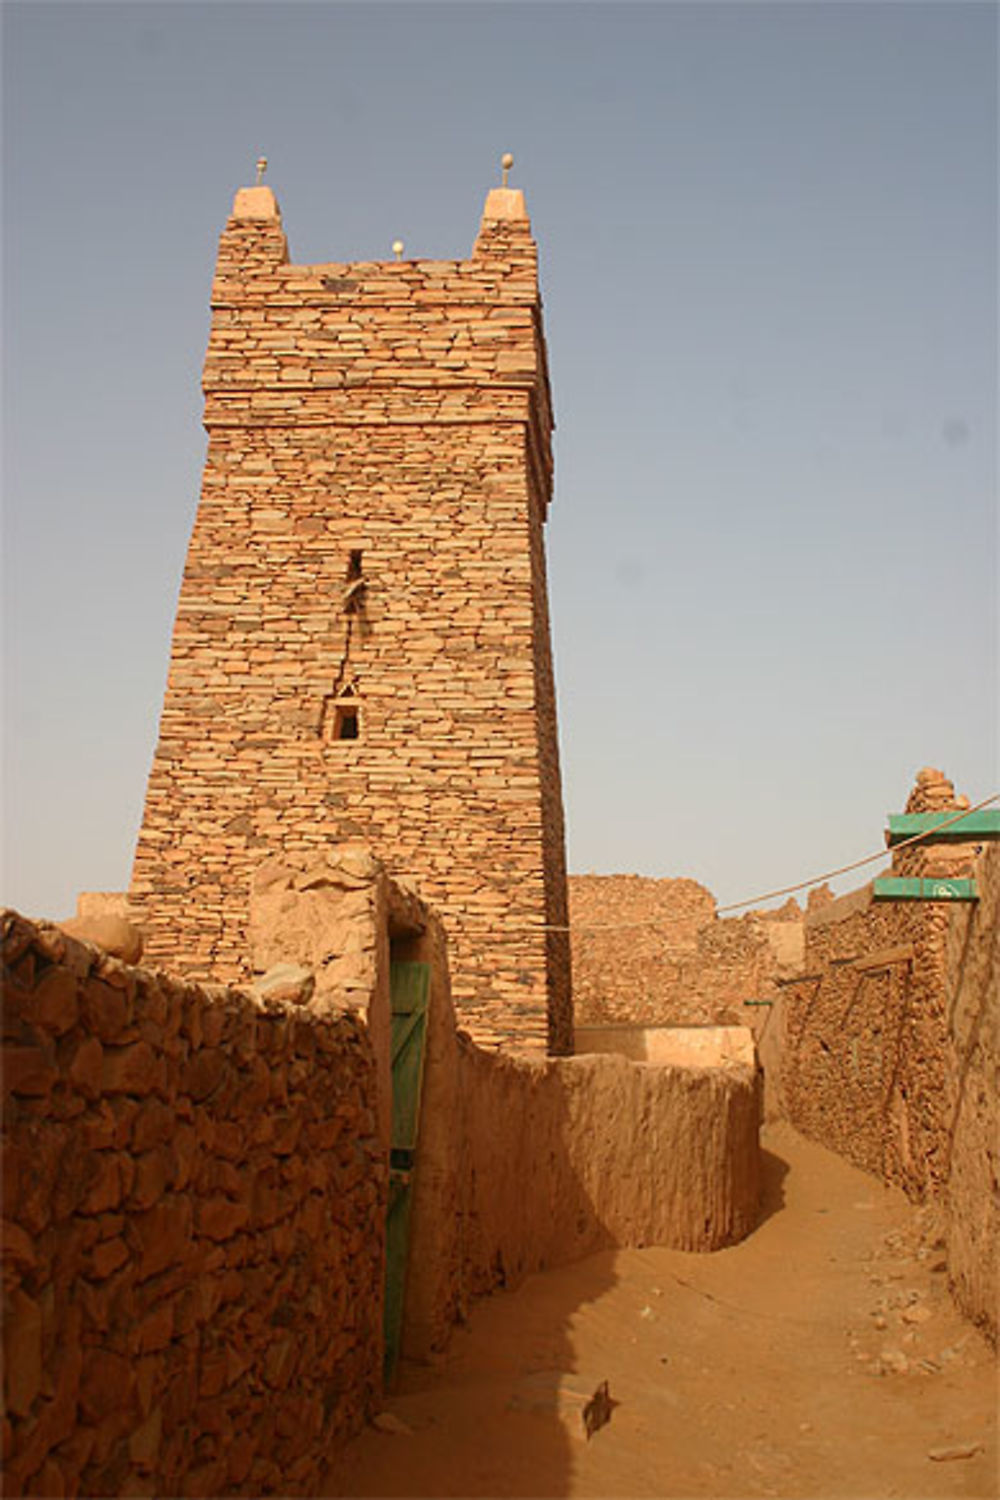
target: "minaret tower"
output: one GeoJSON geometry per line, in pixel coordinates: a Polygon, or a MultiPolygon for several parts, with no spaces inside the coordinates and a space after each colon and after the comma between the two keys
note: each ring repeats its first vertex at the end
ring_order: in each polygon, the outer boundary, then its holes
{"type": "Polygon", "coordinates": [[[183,577],[166,696],[134,867],[131,901],[142,912],[151,960],[229,982],[248,977],[248,897],[254,870],[270,856],[322,849],[345,839],[367,842],[395,876],[408,877],[445,921],[459,1021],[481,1042],[564,1052],[573,1048],[568,949],[566,921],[564,836],[543,538],[552,485],[551,410],[534,241],[521,192],[507,186],[490,191],[471,258],[449,261],[406,260],[400,241],[387,262],[292,265],[275,196],[264,183],[238,191],[219,246],[204,383],[208,447],[201,498],[183,577]]]}

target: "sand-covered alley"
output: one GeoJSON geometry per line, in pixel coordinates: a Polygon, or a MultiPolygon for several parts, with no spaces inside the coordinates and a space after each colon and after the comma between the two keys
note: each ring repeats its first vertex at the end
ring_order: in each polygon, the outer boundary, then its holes
{"type": "Polygon", "coordinates": [[[763,1496],[860,1497],[992,1497],[997,1492],[996,1363],[988,1344],[954,1309],[945,1288],[944,1258],[931,1217],[842,1160],[778,1124],[764,1132],[767,1188],[761,1224],[743,1244],[707,1256],[654,1248],[604,1253],[568,1268],[533,1276],[518,1289],[479,1303],[436,1366],[404,1366],[397,1393],[386,1401],[389,1431],[369,1428],[340,1456],[325,1492],[345,1496],[763,1496]],[[615,1403],[609,1423],[586,1439],[582,1405],[605,1379],[615,1403]]]}

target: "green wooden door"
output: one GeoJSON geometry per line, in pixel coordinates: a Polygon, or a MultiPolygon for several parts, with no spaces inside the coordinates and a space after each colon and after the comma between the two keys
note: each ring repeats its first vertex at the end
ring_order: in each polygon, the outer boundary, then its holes
{"type": "Polygon", "coordinates": [[[392,962],[390,972],[391,1022],[392,1111],[390,1170],[387,1222],[384,1328],[385,1340],[385,1384],[391,1383],[399,1356],[403,1317],[408,1248],[412,1174],[418,1137],[430,980],[430,965],[416,962],[392,962]]]}

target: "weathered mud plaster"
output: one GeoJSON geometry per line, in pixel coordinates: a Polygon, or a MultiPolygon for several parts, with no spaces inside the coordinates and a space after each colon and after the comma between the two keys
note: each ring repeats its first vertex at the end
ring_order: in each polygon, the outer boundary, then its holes
{"type": "Polygon", "coordinates": [[[576,1055],[612,1053],[635,1061],[686,1066],[721,1067],[734,1065],[754,1068],[757,1062],[753,1034],[746,1026],[654,1027],[611,1025],[595,1027],[578,1027],[576,1034],[576,1055]]]}
{"type": "Polygon", "coordinates": [[[446,986],[447,968],[437,964],[438,988],[433,995],[424,1083],[424,1107],[415,1179],[403,1349],[411,1357],[420,1359],[445,1346],[454,1323],[462,1319],[471,1298],[514,1283],[530,1272],[575,1260],[603,1247],[659,1244],[690,1250],[713,1250],[744,1237],[756,1224],[760,1177],[759,1143],[760,1082],[753,1060],[717,1066],[657,1066],[605,1055],[541,1061],[485,1052],[455,1028],[446,986]]]}

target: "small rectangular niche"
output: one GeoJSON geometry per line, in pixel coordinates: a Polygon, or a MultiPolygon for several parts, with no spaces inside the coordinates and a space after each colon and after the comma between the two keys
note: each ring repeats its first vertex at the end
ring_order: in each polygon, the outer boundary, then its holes
{"type": "Polygon", "coordinates": [[[360,727],[359,710],[357,704],[337,704],[334,711],[331,737],[336,741],[358,740],[360,727]]]}
{"type": "Polygon", "coordinates": [[[321,738],[328,743],[356,741],[360,739],[361,720],[360,715],[360,704],[356,696],[337,698],[329,698],[324,701],[321,726],[321,738]]]}

